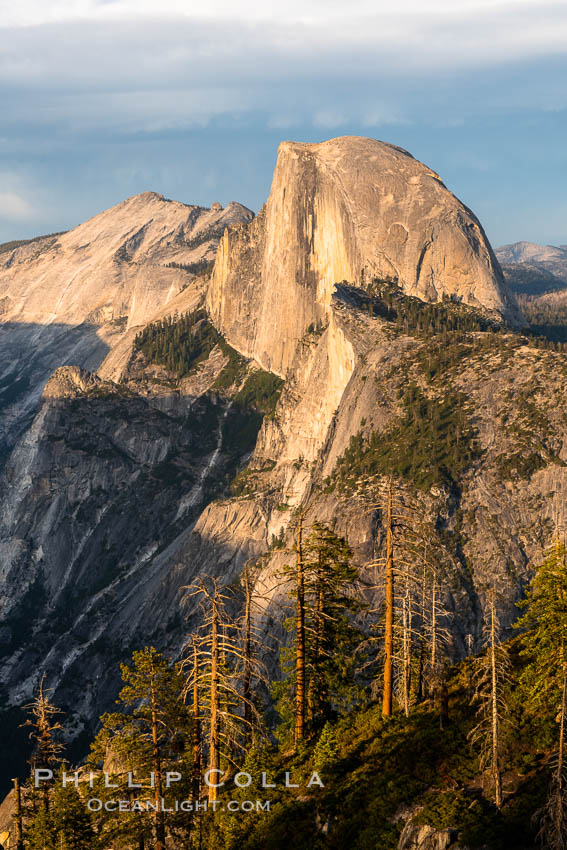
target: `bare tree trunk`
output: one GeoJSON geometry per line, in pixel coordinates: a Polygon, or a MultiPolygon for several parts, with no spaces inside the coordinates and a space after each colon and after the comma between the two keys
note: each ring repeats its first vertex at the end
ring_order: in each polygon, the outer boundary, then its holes
{"type": "Polygon", "coordinates": [[[498,684],[496,654],[496,635],[495,608],[494,599],[491,602],[491,621],[490,642],[491,664],[491,707],[492,729],[492,770],[494,783],[495,801],[496,808],[500,809],[502,805],[502,780],[499,762],[499,751],[500,747],[499,734],[498,699],[498,684]]]}
{"type": "Polygon", "coordinates": [[[151,702],[152,749],[152,757],[154,777],[154,797],[156,805],[156,810],[154,814],[156,839],[155,850],[165,850],[165,816],[162,803],[163,790],[160,747],[159,749],[157,714],[156,699],[154,679],[153,672],[150,686],[151,702]]]}
{"type": "Polygon", "coordinates": [[[303,518],[301,514],[298,519],[296,546],[297,551],[296,570],[297,597],[296,616],[296,706],[295,729],[295,743],[302,741],[305,736],[305,718],[306,696],[305,690],[306,680],[305,635],[305,584],[302,535],[303,529],[303,518]]]}
{"type": "MultiPolygon", "coordinates": [[[[220,763],[220,746],[219,681],[219,651],[218,628],[218,609],[216,600],[213,600],[211,630],[211,671],[210,694],[210,730],[209,753],[209,770],[215,772],[211,774],[212,782],[217,784],[219,775],[220,763]]],[[[218,798],[218,789],[212,784],[209,787],[208,799],[212,802],[218,798]]]]}
{"type": "Polygon", "coordinates": [[[390,480],[388,485],[386,525],[386,588],[385,635],[384,642],[385,654],[383,684],[383,691],[382,714],[384,718],[392,715],[393,669],[393,637],[394,615],[394,577],[393,554],[393,529],[392,506],[392,485],[390,480]]]}
{"type": "Polygon", "coordinates": [[[244,661],[243,680],[243,691],[245,730],[244,729],[245,742],[248,743],[250,739],[251,703],[251,638],[251,588],[248,567],[245,567],[244,572],[245,603],[244,622],[244,638],[243,657],[244,661]]]}
{"type": "Polygon", "coordinates": [[[431,616],[431,653],[430,657],[431,675],[431,689],[434,694],[438,684],[437,679],[437,663],[438,665],[437,655],[437,590],[436,571],[434,569],[432,579],[432,593],[431,616]]]}
{"type": "Polygon", "coordinates": [[[201,728],[198,678],[198,655],[196,642],[194,640],[193,645],[193,735],[193,795],[196,800],[199,796],[201,779],[201,728]]]}
{"type": "Polygon", "coordinates": [[[402,653],[403,665],[402,669],[403,677],[403,703],[405,716],[409,717],[411,680],[411,600],[409,583],[406,583],[406,589],[403,600],[402,619],[402,626],[403,630],[402,639],[402,653]]]}
{"type": "Polygon", "coordinates": [[[16,839],[15,846],[16,850],[23,850],[23,839],[22,816],[21,789],[18,777],[13,779],[15,806],[14,819],[16,830],[16,839]]]}
{"type": "Polygon", "coordinates": [[[426,568],[424,564],[422,580],[421,603],[419,647],[418,670],[418,675],[416,699],[419,704],[424,700],[424,674],[426,651],[426,634],[425,630],[426,620],[425,612],[426,608],[426,568]]]}

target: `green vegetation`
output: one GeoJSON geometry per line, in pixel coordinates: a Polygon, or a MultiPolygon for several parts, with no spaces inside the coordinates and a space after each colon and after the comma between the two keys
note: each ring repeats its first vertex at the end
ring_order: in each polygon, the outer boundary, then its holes
{"type": "Polygon", "coordinates": [[[53,243],[59,236],[63,235],[68,231],[63,231],[21,240],[15,240],[0,244],[0,254],[8,253],[20,247],[47,239],[52,239],[53,243]]]}
{"type": "Polygon", "coordinates": [[[476,434],[467,417],[466,397],[459,393],[448,392],[441,398],[428,398],[415,383],[401,391],[402,414],[383,432],[373,432],[367,437],[361,432],[351,437],[349,447],[339,459],[332,477],[327,482],[328,486],[348,493],[354,489],[359,479],[376,474],[389,474],[410,480],[419,488],[427,490],[438,483],[457,488],[461,476],[480,455],[476,434]]]}
{"type": "Polygon", "coordinates": [[[252,451],[256,443],[257,438],[263,419],[263,415],[255,410],[233,407],[230,411],[223,433],[223,450],[232,454],[236,463],[244,455],[252,451]]]}
{"type": "Polygon", "coordinates": [[[203,259],[192,263],[186,264],[174,262],[170,262],[165,265],[166,268],[171,268],[183,270],[196,276],[209,274],[211,272],[214,265],[214,261],[203,259]]]}
{"type": "MultiPolygon", "coordinates": [[[[397,688],[392,716],[384,716],[384,705],[376,701],[376,691],[386,684],[364,664],[365,635],[352,622],[361,605],[358,577],[347,542],[321,521],[305,529],[299,513],[294,547],[286,573],[294,596],[290,652],[283,654],[283,679],[273,686],[277,703],[268,702],[252,624],[251,566],[245,570],[241,582],[222,587],[213,579],[202,579],[185,590],[201,598],[205,617],[180,666],[171,664],[151,646],[134,653],[131,663],[122,666],[123,687],[116,712],[103,716],[86,768],[93,771],[93,788],[85,782],[62,788],[63,751],[60,716],[43,687],[28,709],[35,748],[30,765],[54,770],[55,781],[35,789],[30,779],[23,781],[22,807],[14,815],[22,828],[25,850],[93,850],[183,847],[205,850],[278,850],[287,845],[297,850],[397,850],[401,829],[411,812],[413,826],[454,830],[456,843],[472,850],[536,850],[539,834],[546,849],[559,850],[567,838],[564,729],[567,718],[567,550],[558,540],[549,548],[530,585],[518,636],[498,648],[507,658],[506,675],[499,678],[502,800],[493,804],[490,772],[474,733],[486,681],[477,671],[490,674],[495,636],[481,655],[466,659],[430,679],[424,694],[413,688],[408,711],[397,688]],[[128,810],[88,811],[87,798],[129,800],[128,810]],[[209,801],[197,812],[175,810],[175,799],[209,801]],[[212,763],[225,784],[215,789],[202,780],[212,763]],[[270,801],[264,810],[238,808],[250,800],[270,801]],[[145,805],[164,798],[166,806],[145,805]],[[111,788],[104,779],[103,769],[111,775],[111,788]],[[298,710],[302,710],[304,723],[298,728],[298,710]],[[304,700],[298,701],[300,680],[304,700]],[[132,787],[130,776],[142,781],[132,787]]],[[[418,631],[407,631],[415,676],[424,645],[418,631]]],[[[494,625],[494,595],[484,617],[494,625]]],[[[405,609],[395,602],[395,623],[405,609]]]]}
{"type": "Polygon", "coordinates": [[[511,453],[501,453],[495,460],[495,465],[500,477],[504,480],[509,480],[517,478],[529,480],[533,474],[547,465],[546,461],[542,457],[540,453],[534,451],[527,453],[521,450],[511,453]]]}
{"type": "Polygon", "coordinates": [[[228,362],[224,367],[213,384],[212,389],[225,390],[241,383],[247,370],[247,362],[245,358],[234,349],[221,337],[219,344],[224,355],[228,358],[228,362]]]}
{"type": "Polygon", "coordinates": [[[234,398],[234,404],[241,408],[254,410],[268,416],[273,416],[278,401],[283,387],[284,381],[278,375],[259,369],[252,372],[234,398]]]}
{"type": "Polygon", "coordinates": [[[475,334],[463,334],[458,331],[429,339],[415,352],[414,359],[427,381],[431,383],[435,381],[441,383],[446,379],[448,371],[457,366],[463,365],[464,361],[477,357],[496,352],[500,354],[511,352],[514,346],[513,342],[502,334],[491,333],[475,334]]]}
{"type": "Polygon", "coordinates": [[[387,280],[374,280],[363,290],[345,283],[341,284],[348,294],[348,299],[369,316],[385,319],[390,327],[398,333],[429,338],[439,334],[445,343],[471,342],[470,333],[487,333],[482,345],[486,348],[493,347],[497,348],[508,347],[511,334],[518,344],[528,344],[533,347],[563,352],[567,351],[567,311],[565,307],[551,302],[542,302],[537,297],[519,296],[519,303],[531,326],[530,330],[512,334],[482,312],[453,298],[444,297],[441,302],[429,303],[403,293],[395,281],[387,280]]]}
{"type": "Polygon", "coordinates": [[[556,344],[551,347],[559,351],[567,351],[567,300],[555,300],[550,296],[547,300],[531,296],[519,296],[518,300],[523,313],[530,324],[534,340],[533,344],[537,347],[547,347],[542,340],[556,344]]]}
{"type": "Polygon", "coordinates": [[[452,331],[469,332],[494,330],[499,326],[495,322],[487,318],[482,312],[461,303],[457,300],[444,297],[443,301],[438,303],[425,302],[416,297],[406,295],[394,281],[374,279],[364,290],[346,286],[349,297],[356,305],[370,316],[384,318],[400,331],[412,335],[430,335],[452,331]]]}
{"type": "Polygon", "coordinates": [[[201,309],[181,316],[172,316],[148,325],[134,338],[134,350],[142,352],[149,362],[163,366],[180,378],[186,376],[201,362],[207,358],[215,346],[221,343],[222,338],[208,320],[205,311],[201,309]]]}

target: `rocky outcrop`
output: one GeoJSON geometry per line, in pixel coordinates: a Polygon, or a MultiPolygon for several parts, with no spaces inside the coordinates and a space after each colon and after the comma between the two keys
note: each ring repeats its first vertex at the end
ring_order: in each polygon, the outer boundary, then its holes
{"type": "Polygon", "coordinates": [[[294,359],[298,343],[310,325],[327,321],[335,283],[344,281],[359,283],[375,277],[396,279],[405,292],[433,302],[448,295],[513,323],[522,322],[517,307],[505,287],[499,265],[476,217],[444,186],[438,175],[400,148],[370,139],[348,136],[319,144],[281,143],[268,203],[252,224],[227,232],[221,241],[206,303],[214,321],[242,352],[258,360],[266,368],[284,376],[294,359]]]}
{"type": "MultiPolygon", "coordinates": [[[[238,203],[208,209],[167,200],[156,193],[148,192],[129,199],[72,230],[56,237],[46,237],[0,253],[0,457],[9,447],[36,410],[45,381],[57,366],[74,363],[94,372],[124,337],[128,338],[128,352],[137,327],[145,324],[165,306],[172,313],[177,309],[182,311],[197,274],[214,258],[219,239],[226,228],[251,219],[253,214],[238,203]]],[[[108,377],[116,377],[121,363],[119,356],[108,370],[108,377]]]]}
{"type": "MultiPolygon", "coordinates": [[[[230,399],[209,391],[219,369],[217,348],[195,374],[192,394],[188,387],[177,403],[160,405],[124,384],[118,385],[78,367],[59,367],[47,382],[34,422],[12,451],[0,479],[0,691],[15,706],[27,701],[43,672],[56,691],[58,704],[73,707],[69,730],[72,737],[97,717],[117,690],[118,659],[149,640],[178,656],[191,624],[191,610],[181,606],[182,587],[203,571],[229,580],[248,558],[267,549],[266,531],[253,516],[255,507],[249,502],[241,512],[229,505],[222,513],[222,521],[213,528],[206,507],[240,459],[234,446],[225,451],[224,436],[236,425],[231,419],[230,399]]],[[[23,769],[27,738],[13,755],[15,763],[5,770],[23,769]]],[[[20,711],[14,711],[15,730],[21,722],[20,711]]],[[[0,786],[9,778],[0,767],[0,786]]]]}
{"type": "Polygon", "coordinates": [[[98,325],[120,320],[128,327],[145,324],[162,304],[168,302],[188,284],[199,264],[214,260],[218,240],[225,228],[252,219],[252,212],[233,202],[225,208],[208,209],[167,200],[156,193],[148,192],[133,197],[102,213],[56,239],[41,240],[0,255],[0,280],[3,296],[2,321],[43,326],[55,323],[75,326],[82,323],[98,325]]]}
{"type": "Polygon", "coordinates": [[[446,829],[438,830],[429,825],[422,825],[418,826],[411,823],[405,826],[400,838],[398,845],[398,850],[450,850],[467,850],[461,845],[457,841],[458,835],[458,831],[453,829],[446,829]]]}
{"type": "MultiPolygon", "coordinates": [[[[535,350],[512,334],[474,333],[447,345],[371,312],[365,287],[370,276],[395,276],[407,291],[432,300],[448,293],[500,316],[516,316],[478,223],[427,168],[396,148],[367,140],[344,139],[318,146],[286,144],[282,148],[269,202],[255,221],[225,229],[208,295],[210,313],[231,344],[287,377],[278,406],[264,421],[255,449],[239,444],[243,423],[231,392],[215,383],[230,356],[218,345],[195,371],[179,380],[131,349],[138,322],[196,308],[205,282],[186,278],[174,285],[161,274],[187,274],[159,264],[179,249],[171,222],[156,223],[172,202],[146,197],[146,214],[116,240],[111,219],[100,217],[101,265],[118,276],[92,290],[87,271],[79,266],[80,240],[73,236],[76,269],[59,288],[61,312],[79,322],[80,291],[101,294],[102,302],[87,298],[83,305],[98,314],[74,328],[46,320],[34,328],[14,322],[21,335],[5,371],[6,388],[18,393],[14,361],[32,349],[42,368],[61,366],[62,355],[80,365],[59,367],[42,391],[38,368],[22,391],[35,411],[31,427],[17,440],[0,477],[0,682],[12,707],[28,701],[43,669],[57,704],[73,705],[77,734],[114,700],[120,661],[147,642],[178,656],[196,612],[182,605],[180,589],[201,573],[234,583],[244,563],[262,558],[256,569],[259,625],[272,643],[271,665],[276,665],[275,638],[286,639],[282,623],[290,600],[280,572],[289,555],[269,542],[283,533],[286,547],[292,547],[293,507],[302,502],[306,527],[315,519],[334,524],[348,538],[358,564],[369,564],[383,544],[382,520],[337,486],[337,462],[355,437],[386,442],[393,423],[404,421],[403,395],[410,383],[435,404],[456,397],[479,444],[472,461],[456,474],[454,484],[416,484],[399,472],[453,559],[441,582],[454,658],[480,645],[485,588],[497,587],[502,625],[510,625],[532,565],[547,544],[567,486],[566,365],[562,353],[535,350]],[[232,492],[226,485],[245,461],[232,492]],[[334,284],[344,278],[358,281],[358,287],[334,284]],[[395,225],[403,220],[407,239],[395,225]]],[[[43,263],[49,251],[57,264],[58,244],[45,239],[45,253],[29,259],[38,247],[25,246],[29,263],[43,263]]],[[[368,599],[370,611],[380,610],[379,576],[368,599]]],[[[432,446],[417,446],[425,463],[432,446]]],[[[227,213],[215,207],[203,217],[227,213]]]]}

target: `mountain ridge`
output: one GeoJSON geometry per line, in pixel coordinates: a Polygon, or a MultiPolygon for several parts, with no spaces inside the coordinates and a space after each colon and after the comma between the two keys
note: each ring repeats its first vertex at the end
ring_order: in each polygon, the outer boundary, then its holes
{"type": "MultiPolygon", "coordinates": [[[[256,587],[259,631],[286,640],[281,616],[290,600],[279,576],[288,556],[284,547],[292,549],[295,508],[302,507],[306,524],[321,519],[348,537],[358,564],[367,565],[384,546],[384,520],[380,511],[368,512],[355,486],[370,468],[416,498],[451,557],[451,572],[443,578],[442,601],[452,615],[450,656],[463,656],[468,642],[480,646],[487,582],[493,581],[502,597],[502,629],[509,629],[533,563],[548,542],[557,505],[566,486],[567,446],[564,352],[535,349],[527,338],[500,323],[510,301],[482,229],[456,199],[448,201],[453,219],[432,201],[448,198],[437,174],[391,146],[385,146],[392,170],[402,158],[402,194],[410,162],[416,233],[421,215],[435,235],[433,249],[417,239],[409,253],[414,283],[407,291],[386,279],[390,261],[376,250],[376,207],[352,200],[347,210],[331,159],[344,157],[343,144],[328,144],[322,162],[301,161],[305,149],[289,142],[272,187],[272,201],[255,218],[234,208],[237,221],[227,225],[219,209],[208,211],[218,224],[217,236],[192,247],[189,241],[209,234],[204,220],[200,230],[180,233],[188,214],[151,195],[152,210],[176,210],[180,219],[159,222],[154,214],[124,219],[119,238],[111,234],[104,246],[105,267],[112,284],[103,297],[92,279],[90,343],[96,347],[88,371],[56,337],[69,331],[51,324],[53,351],[38,347],[43,373],[32,373],[34,391],[41,388],[51,363],[60,367],[29,409],[0,475],[1,618],[0,641],[4,659],[0,680],[11,706],[29,699],[43,669],[57,701],[78,716],[72,735],[78,738],[115,699],[118,664],[131,650],[149,642],[177,657],[199,614],[181,603],[180,589],[206,573],[226,584],[236,580],[246,562],[258,564],[256,587]],[[194,345],[195,335],[207,342],[189,375],[166,366],[134,346],[136,333],[148,323],[148,337],[161,334],[173,354],[194,345]],[[218,251],[212,279],[161,264],[198,256],[208,260],[217,240],[218,251]],[[285,378],[268,413],[260,409],[263,375],[257,364],[285,378]],[[440,285],[429,302],[415,294],[425,266],[440,285]],[[477,269],[488,290],[487,304],[466,305],[477,269]],[[463,298],[447,289],[455,263],[465,263],[463,298]],[[183,313],[192,314],[190,331],[179,319],[183,313]],[[200,314],[205,290],[210,318],[200,314]],[[367,265],[361,245],[374,251],[367,265]]],[[[20,353],[36,333],[46,333],[46,326],[20,324],[20,353]]],[[[63,239],[80,252],[89,228],[63,239]]],[[[393,230],[400,269],[405,256],[400,227],[393,230]]],[[[376,583],[369,603],[378,611],[383,595],[376,583]]],[[[64,289],[57,291],[72,311],[78,305],[64,289]]],[[[84,352],[82,320],[76,352],[84,352]]],[[[48,250],[29,262],[45,265],[48,250]]],[[[72,289],[81,281],[77,275],[64,283],[72,289]]]]}
{"type": "Polygon", "coordinates": [[[52,371],[60,365],[73,364],[95,371],[124,336],[151,320],[160,307],[174,301],[193,282],[213,260],[219,239],[227,227],[252,218],[254,213],[234,201],[223,209],[218,203],[208,208],[171,201],[154,192],[145,192],[125,200],[63,234],[28,242],[0,255],[0,319],[1,323],[0,354],[3,363],[0,390],[10,389],[11,400],[0,413],[0,445],[6,452],[35,411],[44,384],[52,371]]]}
{"type": "Polygon", "coordinates": [[[394,146],[364,137],[341,137],[317,144],[281,142],[271,189],[265,206],[251,224],[226,234],[221,241],[207,296],[207,307],[214,322],[240,349],[283,377],[291,364],[297,344],[311,323],[324,321],[328,314],[334,285],[344,280],[355,283],[376,277],[396,280],[404,292],[430,302],[451,296],[520,327],[523,320],[512,296],[508,293],[497,260],[477,218],[445,187],[438,174],[394,146]]]}

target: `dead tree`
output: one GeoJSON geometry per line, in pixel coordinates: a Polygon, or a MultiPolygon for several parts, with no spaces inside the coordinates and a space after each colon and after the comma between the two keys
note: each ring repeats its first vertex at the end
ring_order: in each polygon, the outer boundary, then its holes
{"type": "Polygon", "coordinates": [[[477,716],[477,723],[469,735],[471,742],[479,748],[482,769],[489,768],[494,792],[494,803],[499,810],[502,805],[502,778],[501,765],[503,745],[502,728],[507,720],[507,710],[505,696],[505,688],[510,678],[510,663],[507,647],[499,641],[500,628],[496,608],[495,592],[491,591],[488,598],[485,619],[484,639],[486,651],[476,662],[475,676],[477,683],[475,699],[478,703],[477,716]]]}
{"type": "Polygon", "coordinates": [[[193,732],[192,737],[193,769],[193,794],[196,799],[199,796],[201,784],[201,726],[199,696],[198,667],[198,648],[197,641],[194,639],[192,643],[192,678],[193,682],[192,689],[193,732]]]}
{"type": "Polygon", "coordinates": [[[15,846],[16,850],[23,850],[23,825],[22,806],[21,789],[18,777],[13,779],[15,809],[14,810],[15,838],[15,846]]]}
{"type": "MultiPolygon", "coordinates": [[[[194,753],[198,750],[198,764],[201,772],[202,751],[205,743],[202,737],[204,727],[208,732],[205,745],[208,752],[208,799],[212,802],[218,798],[218,786],[233,768],[238,768],[235,753],[245,754],[247,737],[246,730],[252,728],[260,730],[262,725],[261,717],[252,699],[244,697],[242,684],[247,663],[240,641],[240,631],[237,623],[229,616],[228,603],[234,601],[227,592],[222,591],[215,578],[201,578],[185,590],[189,591],[187,598],[198,597],[204,616],[203,621],[192,643],[190,653],[182,665],[186,674],[185,695],[191,694],[196,715],[194,719],[201,738],[198,746],[194,738],[194,753]]],[[[249,670],[252,676],[253,666],[249,670]]]]}
{"type": "Polygon", "coordinates": [[[294,735],[296,747],[304,738],[305,734],[306,692],[305,688],[306,680],[305,635],[305,566],[303,550],[303,516],[301,512],[297,519],[296,538],[296,679],[295,720],[295,731],[294,735]]]}
{"type": "MultiPolygon", "coordinates": [[[[64,748],[59,738],[63,728],[60,722],[55,718],[62,715],[62,711],[52,704],[45,690],[45,672],[41,678],[38,695],[25,708],[31,715],[23,725],[31,728],[29,736],[35,746],[30,761],[32,773],[32,787],[34,787],[34,780],[35,770],[46,769],[54,770],[61,762],[61,754],[64,748]]],[[[42,784],[42,805],[45,810],[49,810],[49,787],[47,783],[42,784]]]]}
{"type": "Polygon", "coordinates": [[[387,487],[386,504],[386,543],[385,576],[386,585],[385,596],[384,666],[383,683],[382,716],[386,717],[392,715],[393,677],[393,662],[394,598],[394,564],[393,539],[392,479],[389,479],[387,487]]]}
{"type": "Polygon", "coordinates": [[[437,571],[448,567],[452,559],[436,540],[433,525],[424,518],[422,508],[398,485],[390,478],[386,481],[368,481],[361,501],[366,502],[368,512],[378,511],[382,514],[385,542],[384,556],[373,559],[366,567],[375,575],[372,582],[365,581],[367,588],[384,587],[383,651],[382,656],[382,715],[387,718],[392,713],[394,691],[398,692],[404,713],[409,714],[412,691],[412,674],[414,667],[414,651],[417,647],[417,680],[415,688],[417,701],[423,700],[426,682],[430,683],[431,689],[435,692],[440,664],[448,638],[448,631],[442,623],[448,615],[441,603],[437,571]]]}

